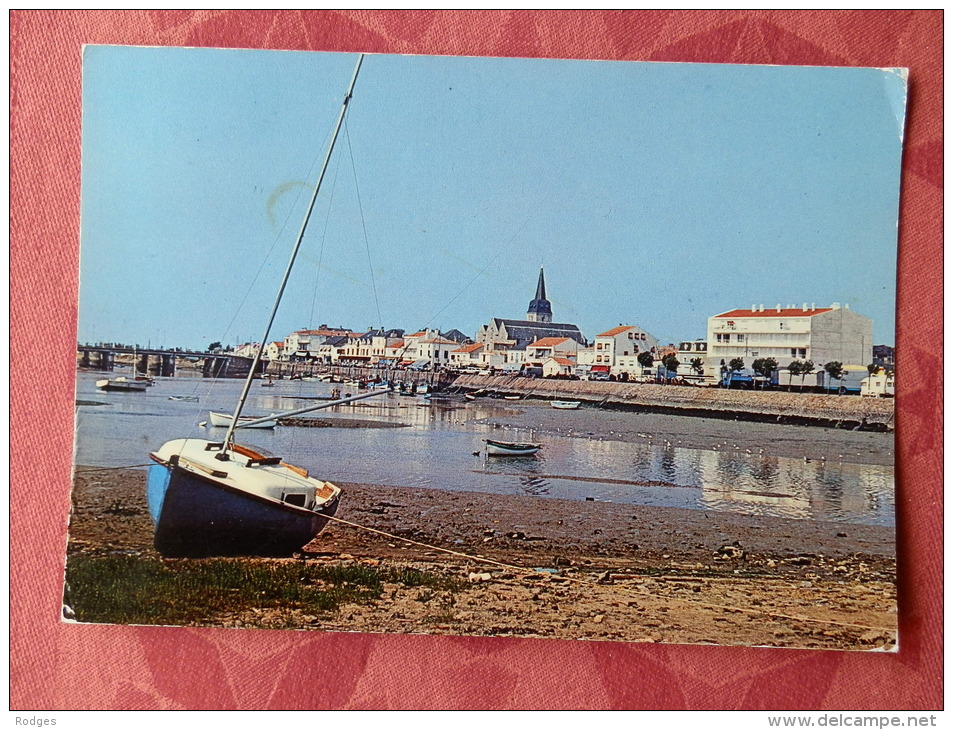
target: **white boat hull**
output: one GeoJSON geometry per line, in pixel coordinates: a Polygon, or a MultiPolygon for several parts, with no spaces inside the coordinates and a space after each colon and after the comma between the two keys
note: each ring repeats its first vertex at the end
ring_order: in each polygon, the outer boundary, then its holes
{"type": "Polygon", "coordinates": [[[96,387],[103,390],[131,392],[144,392],[150,384],[147,380],[130,380],[123,377],[112,379],[107,379],[96,381],[96,387]]]}
{"type": "MultiPolygon", "coordinates": [[[[232,424],[233,416],[229,414],[214,412],[209,411],[209,426],[227,428],[232,424]]],[[[242,426],[243,428],[272,429],[277,425],[277,420],[270,420],[251,426],[242,426]]],[[[258,417],[243,416],[239,418],[239,425],[253,421],[258,419],[258,417]]]]}
{"type": "Polygon", "coordinates": [[[552,401],[550,406],[556,409],[570,410],[574,410],[580,407],[580,401],[552,401]]]}
{"type": "Polygon", "coordinates": [[[486,450],[488,455],[497,456],[528,456],[536,453],[541,449],[541,444],[497,441],[486,439],[486,450]]]}

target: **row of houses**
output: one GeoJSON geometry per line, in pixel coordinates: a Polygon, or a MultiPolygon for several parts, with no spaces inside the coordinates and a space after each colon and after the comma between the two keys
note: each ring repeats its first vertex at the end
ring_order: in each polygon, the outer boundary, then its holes
{"type": "MultiPolygon", "coordinates": [[[[756,360],[772,358],[783,368],[793,361],[812,361],[820,366],[835,360],[849,367],[864,368],[875,360],[871,319],[836,303],[824,308],[809,304],[770,307],[757,305],[716,314],[707,318],[707,338],[666,345],[638,325],[621,324],[599,334],[590,343],[575,324],[552,322],[552,306],[546,297],[544,273],[541,269],[535,297],[531,300],[525,320],[494,318],[480,328],[472,339],[457,330],[445,332],[427,328],[407,335],[403,330],[373,329],[359,333],[343,328],[322,327],[291,332],[282,342],[267,343],[263,357],[276,362],[307,362],[324,364],[530,373],[547,377],[582,377],[592,379],[637,379],[655,375],[654,364],[667,359],[679,376],[709,382],[720,382],[728,364],[741,362],[749,371],[756,360]]],[[[258,345],[247,345],[236,353],[253,355],[258,345]]]]}

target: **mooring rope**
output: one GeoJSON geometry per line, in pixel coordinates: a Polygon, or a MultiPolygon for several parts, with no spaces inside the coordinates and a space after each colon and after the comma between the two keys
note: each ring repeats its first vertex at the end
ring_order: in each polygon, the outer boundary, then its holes
{"type": "Polygon", "coordinates": [[[85,474],[95,472],[116,470],[133,469],[148,467],[152,465],[152,463],[145,463],[143,464],[129,465],[114,467],[84,468],[76,468],[75,473],[80,474],[85,474]]]}
{"type": "MultiPolygon", "coordinates": [[[[890,631],[881,627],[870,625],[806,617],[756,609],[724,605],[673,596],[664,596],[665,599],[676,601],[694,606],[795,621],[821,624],[849,628],[879,631],[890,631]]],[[[535,569],[511,564],[421,542],[336,517],[324,515],[330,521],[421,547],[478,562],[535,575],[539,574],[535,569]]],[[[598,582],[569,576],[559,576],[559,580],[586,586],[590,588],[597,585],[606,585],[598,582]]],[[[629,586],[619,586],[636,596],[659,598],[657,594],[636,590],[629,586]]],[[[696,580],[705,580],[704,576],[696,580]]]]}

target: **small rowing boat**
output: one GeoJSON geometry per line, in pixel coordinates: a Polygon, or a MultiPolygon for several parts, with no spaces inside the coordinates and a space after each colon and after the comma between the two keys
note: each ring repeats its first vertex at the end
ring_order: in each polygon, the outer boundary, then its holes
{"type": "Polygon", "coordinates": [[[541,444],[525,442],[510,442],[485,439],[487,455],[498,456],[528,456],[536,453],[541,449],[541,444]]]}
{"type": "Polygon", "coordinates": [[[551,402],[551,407],[557,409],[570,410],[574,410],[579,408],[581,404],[580,401],[568,401],[556,400],[551,402]]]}
{"type": "MultiPolygon", "coordinates": [[[[273,419],[250,425],[253,422],[261,421],[261,417],[247,416],[241,416],[238,423],[245,428],[272,429],[277,425],[277,421],[273,419]]],[[[221,427],[226,428],[230,427],[233,421],[233,416],[229,414],[209,411],[209,424],[214,427],[221,427]]]]}

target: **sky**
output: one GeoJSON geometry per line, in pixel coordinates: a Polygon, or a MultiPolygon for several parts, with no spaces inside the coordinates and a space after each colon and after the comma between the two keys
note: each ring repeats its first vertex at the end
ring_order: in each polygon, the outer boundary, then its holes
{"type": "MultiPolygon", "coordinates": [[[[577,324],[588,339],[619,324],[638,325],[665,343],[706,337],[707,317],[740,307],[840,303],[872,319],[876,343],[894,344],[898,204],[906,80],[897,70],[378,55],[364,59],[349,109],[269,340],[324,324],[361,331],[371,327],[458,329],[471,336],[493,317],[524,319],[542,266],[555,321],[577,324]]],[[[358,55],[275,51],[89,46],[84,51],[79,341],[204,349],[211,343],[260,342],[358,55]]]]}

